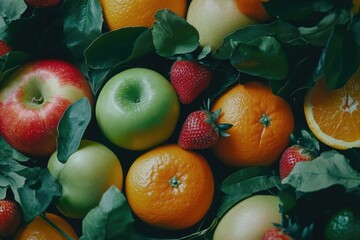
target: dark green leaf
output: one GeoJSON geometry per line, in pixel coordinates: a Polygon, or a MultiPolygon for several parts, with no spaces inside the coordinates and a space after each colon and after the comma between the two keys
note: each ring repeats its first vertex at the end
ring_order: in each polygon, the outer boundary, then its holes
{"type": "Polygon", "coordinates": [[[168,10],[169,9],[165,9],[157,12],[155,16],[157,20],[154,24],[152,32],[153,40],[154,45],[157,53],[161,56],[166,57],[170,57],[176,54],[182,54],[191,52],[195,50],[199,45],[199,35],[196,29],[191,25],[183,18],[168,10]]]}
{"type": "Polygon", "coordinates": [[[101,8],[100,4],[98,0],[65,0],[62,6],[61,12],[64,20],[64,24],[65,40],[69,49],[72,51],[75,57],[82,58],[84,51],[92,41],[102,34],[101,33],[103,22],[103,17],[101,8]]]}
{"type": "MultiPolygon", "coordinates": [[[[8,23],[12,21],[20,18],[22,13],[26,10],[27,6],[24,2],[24,0],[1,0],[0,3],[0,19],[3,19],[4,23],[8,23]]],[[[1,29],[1,25],[0,23],[0,27],[1,29]]]]}
{"type": "Polygon", "coordinates": [[[350,15],[349,11],[342,10],[340,11],[332,12],[327,15],[320,21],[314,26],[310,27],[300,27],[298,28],[301,35],[303,37],[313,44],[313,45],[320,46],[325,46],[332,31],[333,27],[349,22],[350,20],[351,15],[350,15]]]}
{"type": "Polygon", "coordinates": [[[297,191],[306,192],[312,192],[327,188],[334,185],[340,185],[349,190],[356,188],[360,185],[360,174],[351,167],[348,160],[341,154],[334,150],[330,150],[322,153],[320,156],[311,161],[303,162],[298,162],[288,176],[282,180],[282,184],[289,184],[294,187],[297,191]]]}
{"type": "Polygon", "coordinates": [[[10,52],[0,57],[0,71],[2,74],[0,77],[0,82],[14,69],[27,61],[30,57],[28,53],[17,51],[10,51],[10,52]]]}
{"type": "Polygon", "coordinates": [[[99,205],[90,211],[84,219],[82,223],[82,227],[83,235],[81,238],[83,240],[93,239],[104,240],[127,239],[131,239],[131,235],[134,221],[131,211],[126,201],[126,199],[120,190],[113,186],[104,193],[100,201],[99,205]]]}
{"type": "Polygon", "coordinates": [[[336,89],[342,87],[350,78],[354,74],[358,68],[360,63],[360,49],[351,33],[347,30],[347,26],[339,25],[334,27],[326,47],[325,52],[325,70],[325,75],[326,83],[329,88],[336,89]]]}
{"type": "Polygon", "coordinates": [[[247,43],[234,42],[234,51],[230,61],[234,67],[238,69],[240,72],[244,72],[251,75],[276,80],[282,80],[287,76],[288,72],[288,64],[287,59],[285,53],[283,49],[277,40],[273,37],[266,36],[259,38],[255,39],[247,43]]]}
{"type": "Polygon", "coordinates": [[[230,187],[226,187],[225,190],[227,192],[231,192],[231,194],[224,196],[221,202],[221,204],[217,214],[218,217],[220,217],[238,202],[258,192],[269,190],[272,188],[276,187],[280,184],[280,180],[278,176],[272,176],[265,175],[261,176],[257,176],[242,181],[235,184],[230,187]]]}
{"type": "Polygon", "coordinates": [[[26,182],[24,186],[18,189],[19,193],[20,201],[21,206],[23,210],[23,218],[26,224],[28,223],[41,213],[45,211],[49,206],[53,200],[54,197],[60,197],[61,193],[61,187],[54,177],[53,178],[47,169],[35,168],[27,168],[20,173],[26,177],[26,182]]]}
{"type": "Polygon", "coordinates": [[[240,29],[231,34],[225,38],[222,45],[218,48],[217,48],[212,56],[218,59],[230,59],[233,54],[234,48],[237,42],[244,43],[248,43],[256,39],[261,38],[266,36],[270,36],[275,38],[281,42],[287,43],[290,45],[302,45],[308,43],[303,39],[301,38],[299,33],[297,29],[293,26],[288,23],[280,21],[275,21],[268,24],[263,24],[251,25],[240,29]]]}
{"type": "Polygon", "coordinates": [[[272,82],[270,85],[275,93],[288,99],[290,99],[299,91],[304,90],[313,86],[315,80],[313,76],[313,73],[319,60],[317,51],[315,51],[311,54],[310,54],[303,59],[298,61],[293,68],[285,82],[279,83],[279,88],[276,84],[279,81],[271,81],[276,83],[274,84],[272,82]]]}
{"type": "Polygon", "coordinates": [[[84,133],[91,119],[92,111],[90,103],[87,98],[81,98],[69,106],[63,115],[58,125],[57,150],[57,157],[61,163],[65,163],[71,154],[77,151],[84,133]]]}
{"type": "Polygon", "coordinates": [[[89,82],[92,89],[92,90],[95,94],[96,95],[101,88],[106,79],[108,75],[111,70],[109,69],[103,69],[105,70],[99,69],[92,69],[89,73],[89,82]]]}
{"type": "Polygon", "coordinates": [[[270,15],[277,16],[282,20],[291,21],[299,23],[308,22],[314,18],[320,13],[327,12],[333,8],[333,1],[329,0],[319,0],[315,1],[311,0],[304,0],[300,1],[292,0],[271,0],[263,3],[264,7],[270,15]]]}
{"type": "Polygon", "coordinates": [[[250,167],[242,169],[241,169],[232,174],[228,177],[222,182],[221,189],[224,193],[228,194],[232,194],[240,192],[238,190],[237,184],[249,179],[260,176],[267,175],[271,175],[273,170],[271,168],[265,167],[250,167]]]}
{"type": "Polygon", "coordinates": [[[105,33],[96,39],[91,43],[84,53],[87,64],[94,69],[109,69],[132,60],[142,57],[153,51],[152,38],[150,29],[143,27],[130,27],[128,28],[123,28],[105,33]]]}
{"type": "Polygon", "coordinates": [[[0,163],[1,165],[1,160],[8,158],[21,162],[25,162],[29,160],[30,159],[29,157],[22,154],[14,149],[1,137],[0,138],[0,163]]]}

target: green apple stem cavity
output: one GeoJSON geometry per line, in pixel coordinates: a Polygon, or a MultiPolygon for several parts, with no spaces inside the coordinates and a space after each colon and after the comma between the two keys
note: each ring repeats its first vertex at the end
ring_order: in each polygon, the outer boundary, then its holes
{"type": "Polygon", "coordinates": [[[104,86],[101,90],[96,105],[95,114],[99,126],[106,138],[116,145],[129,150],[145,150],[164,142],[171,136],[176,126],[180,112],[180,104],[176,93],[169,81],[160,74],[150,69],[142,68],[132,68],[121,72],[112,77],[104,86]]]}

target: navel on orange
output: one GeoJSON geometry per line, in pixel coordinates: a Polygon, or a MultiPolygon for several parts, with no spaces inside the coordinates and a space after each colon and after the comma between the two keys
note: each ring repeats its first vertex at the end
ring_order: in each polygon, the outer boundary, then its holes
{"type": "Polygon", "coordinates": [[[329,146],[338,149],[347,149],[355,147],[360,147],[360,105],[360,67],[355,74],[351,77],[345,85],[341,88],[333,90],[327,88],[325,79],[319,79],[316,83],[314,87],[310,89],[305,97],[304,106],[304,111],[307,123],[310,129],[313,133],[320,141],[329,146]]]}
{"type": "Polygon", "coordinates": [[[149,224],[160,228],[171,229],[183,229],[194,225],[201,220],[209,209],[212,202],[214,191],[214,182],[211,169],[205,158],[197,153],[183,149],[175,144],[170,144],[155,148],[138,157],[131,166],[128,172],[126,180],[126,194],[128,202],[132,210],[140,219],[149,224]]]}
{"type": "Polygon", "coordinates": [[[273,94],[271,89],[268,86],[258,82],[253,81],[243,84],[235,84],[218,98],[213,105],[213,110],[221,108],[222,112],[218,120],[220,122],[229,123],[233,125],[227,132],[231,135],[228,137],[220,138],[218,142],[212,149],[216,156],[227,165],[234,167],[255,166],[265,166],[273,164],[279,157],[290,142],[290,136],[294,128],[294,119],[291,107],[285,99],[273,94]]]}
{"type": "Polygon", "coordinates": [[[136,26],[151,27],[155,19],[154,14],[159,10],[166,8],[180,16],[185,17],[187,6],[186,0],[99,0],[103,10],[104,19],[107,25],[110,30],[113,30],[125,27],[132,27],[136,26]]]}

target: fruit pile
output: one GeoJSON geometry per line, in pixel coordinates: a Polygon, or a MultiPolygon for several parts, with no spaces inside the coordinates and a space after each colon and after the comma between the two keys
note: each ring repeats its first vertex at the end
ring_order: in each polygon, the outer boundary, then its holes
{"type": "Polygon", "coordinates": [[[360,97],[360,0],[303,0],[171,0],[1,0],[0,5],[0,239],[220,239],[266,240],[271,239],[360,239],[360,97]]]}

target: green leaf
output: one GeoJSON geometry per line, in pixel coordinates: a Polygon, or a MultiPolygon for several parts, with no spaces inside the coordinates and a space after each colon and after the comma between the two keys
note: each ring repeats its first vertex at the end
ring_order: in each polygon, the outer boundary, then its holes
{"type": "Polygon", "coordinates": [[[225,60],[230,58],[233,54],[234,50],[234,43],[240,42],[241,43],[248,43],[256,39],[268,36],[274,37],[276,39],[280,42],[288,43],[290,45],[302,45],[307,43],[300,35],[298,31],[295,27],[288,23],[284,22],[278,20],[268,24],[262,24],[252,25],[242,28],[238,30],[226,37],[220,47],[216,49],[212,56],[217,59],[221,59],[225,60]]]}
{"type": "Polygon", "coordinates": [[[347,30],[347,26],[339,25],[334,27],[329,39],[325,51],[325,65],[324,67],[326,83],[329,88],[336,89],[342,87],[350,78],[354,74],[358,68],[360,63],[360,49],[355,40],[351,34],[352,33],[347,30]]]}
{"type": "Polygon", "coordinates": [[[91,119],[92,113],[92,108],[88,99],[86,98],[81,98],[69,106],[64,113],[58,125],[57,150],[57,157],[60,162],[65,163],[71,154],[77,151],[84,133],[91,119]]]}
{"type": "Polygon", "coordinates": [[[287,76],[288,72],[288,64],[286,56],[284,51],[282,47],[277,40],[273,37],[267,36],[255,39],[247,43],[234,42],[234,51],[232,56],[230,59],[231,64],[241,72],[244,72],[251,75],[276,80],[282,80],[287,76]]]}
{"type": "Polygon", "coordinates": [[[341,10],[342,11],[337,11],[331,12],[319,21],[315,26],[307,27],[300,27],[298,28],[301,35],[303,37],[312,43],[313,45],[318,46],[325,46],[332,31],[333,27],[349,22],[351,16],[349,11],[341,10]]]}
{"type": "Polygon", "coordinates": [[[29,223],[37,216],[41,213],[47,210],[54,198],[55,197],[61,197],[61,187],[59,183],[52,177],[47,168],[43,169],[39,168],[27,168],[19,173],[27,178],[24,186],[18,189],[20,201],[21,206],[23,210],[23,218],[25,223],[29,223]]]}
{"type": "Polygon", "coordinates": [[[75,57],[82,58],[84,50],[89,46],[91,42],[101,35],[103,20],[102,10],[100,4],[98,0],[65,0],[62,6],[61,13],[63,17],[64,24],[63,27],[65,35],[65,40],[68,47],[71,50],[75,57]]]}
{"type": "Polygon", "coordinates": [[[61,192],[60,186],[50,174],[47,169],[42,169],[38,167],[28,167],[19,163],[19,161],[26,162],[31,159],[13,149],[0,137],[0,199],[4,199],[6,197],[8,189],[10,188],[16,201],[21,205],[23,212],[23,218],[26,224],[29,222],[36,216],[47,209],[55,196],[60,196],[61,192]]]}
{"type": "Polygon", "coordinates": [[[143,27],[130,27],[128,28],[123,28],[113,31],[108,32],[103,34],[93,41],[85,51],[84,54],[86,62],[92,69],[109,69],[147,55],[149,53],[153,52],[152,38],[150,29],[143,27]]]}
{"type": "MultiPolygon", "coordinates": [[[[0,3],[0,19],[3,19],[4,23],[8,23],[12,21],[20,18],[22,13],[26,10],[27,6],[24,1],[25,0],[1,0],[0,3]]],[[[1,23],[0,26],[1,28],[1,23]]]]}
{"type": "Polygon", "coordinates": [[[176,54],[182,54],[189,53],[195,50],[199,45],[199,35],[196,29],[191,25],[183,18],[168,10],[168,9],[158,11],[155,15],[157,21],[154,23],[152,32],[153,40],[154,45],[157,53],[161,56],[166,57],[170,57],[176,54]]]}
{"type": "Polygon", "coordinates": [[[114,186],[112,186],[104,193],[100,201],[99,205],[90,211],[83,220],[82,224],[82,230],[83,234],[80,239],[84,240],[91,239],[105,240],[126,239],[131,239],[131,237],[134,219],[133,219],[131,211],[122,192],[114,186]]]}
{"type": "Polygon", "coordinates": [[[356,188],[360,185],[360,174],[351,167],[348,160],[341,154],[334,150],[330,150],[325,152],[324,152],[318,157],[311,161],[303,162],[298,162],[288,176],[282,180],[282,184],[288,184],[295,188],[297,191],[306,192],[312,192],[327,188],[334,185],[340,185],[349,190],[356,188]]]}
{"type": "Polygon", "coordinates": [[[221,187],[221,191],[222,191],[227,194],[231,194],[238,193],[238,188],[237,184],[238,184],[249,179],[259,176],[267,175],[271,175],[273,170],[271,168],[265,167],[250,167],[243,169],[239,170],[232,174],[223,181],[221,187]]]}
{"type": "MultiPolygon", "coordinates": [[[[30,159],[29,157],[24,155],[13,148],[1,137],[0,138],[0,159],[11,158],[11,159],[15,160],[19,162],[25,162],[29,160],[30,159]]],[[[1,160],[0,161],[0,165],[1,164],[1,160]]]]}
{"type": "Polygon", "coordinates": [[[221,185],[221,189],[225,194],[221,201],[220,207],[217,213],[217,216],[220,217],[238,202],[258,192],[267,191],[271,189],[280,185],[280,180],[279,176],[273,175],[273,171],[271,168],[263,167],[247,167],[249,168],[244,168],[237,171],[225,179],[221,185]]]}
{"type": "Polygon", "coordinates": [[[0,78],[0,82],[17,67],[25,63],[30,57],[30,55],[24,52],[18,51],[11,51],[6,54],[0,57],[0,74],[1,72],[0,78]]]}

